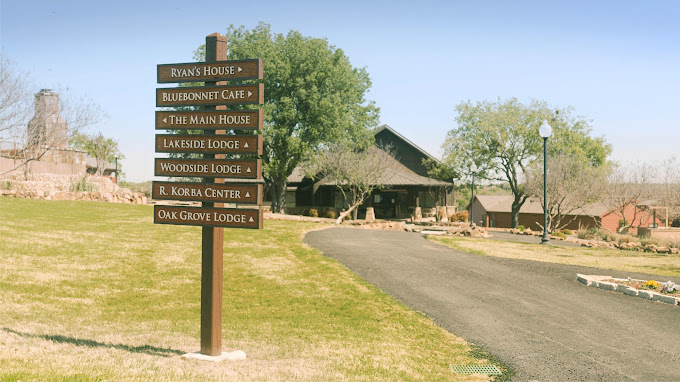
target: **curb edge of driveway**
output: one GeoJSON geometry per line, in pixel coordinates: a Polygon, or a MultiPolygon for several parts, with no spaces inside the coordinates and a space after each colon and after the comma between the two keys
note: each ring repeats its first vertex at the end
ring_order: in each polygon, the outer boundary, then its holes
{"type": "MultiPolygon", "coordinates": [[[[664,295],[653,291],[645,290],[641,290],[621,284],[603,281],[607,279],[611,279],[615,281],[630,281],[627,279],[619,279],[608,276],[589,275],[577,274],[576,275],[577,280],[583,284],[601,289],[623,293],[627,295],[654,301],[661,302],[673,305],[680,306],[680,298],[664,295]]],[[[629,279],[632,281],[647,281],[645,280],[629,279]]]]}

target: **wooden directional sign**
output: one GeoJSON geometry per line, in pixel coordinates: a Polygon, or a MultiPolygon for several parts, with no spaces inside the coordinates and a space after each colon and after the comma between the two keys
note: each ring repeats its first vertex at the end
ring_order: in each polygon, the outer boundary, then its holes
{"type": "Polygon", "coordinates": [[[225,154],[229,153],[254,154],[262,154],[263,145],[262,135],[217,135],[213,136],[195,135],[156,135],[156,153],[208,153],[225,154]]]}
{"type": "Polygon", "coordinates": [[[261,163],[261,159],[253,160],[236,160],[214,159],[177,159],[155,158],[155,176],[188,177],[229,178],[258,179],[262,179],[261,163]]]}
{"type": "Polygon", "coordinates": [[[157,66],[157,83],[190,82],[217,81],[232,80],[263,79],[262,59],[252,59],[250,60],[237,60],[206,63],[202,62],[170,64],[161,64],[157,66]]]}
{"type": "Polygon", "coordinates": [[[185,207],[156,205],[154,208],[154,223],[159,224],[190,225],[214,227],[223,227],[262,229],[263,213],[261,209],[233,209],[217,208],[185,207]]]}
{"type": "Polygon", "coordinates": [[[234,183],[211,184],[201,183],[173,182],[155,182],[152,183],[152,198],[159,200],[171,200],[194,201],[221,203],[262,204],[262,184],[234,183]]]}
{"type": "Polygon", "coordinates": [[[215,111],[156,111],[156,130],[171,129],[201,129],[206,130],[229,129],[238,129],[261,130],[263,125],[263,114],[261,110],[228,111],[219,110],[215,111]]]}
{"type": "Polygon", "coordinates": [[[218,86],[162,88],[156,89],[156,106],[160,107],[183,106],[239,105],[250,104],[264,104],[264,84],[254,84],[252,85],[240,85],[218,86]]]}

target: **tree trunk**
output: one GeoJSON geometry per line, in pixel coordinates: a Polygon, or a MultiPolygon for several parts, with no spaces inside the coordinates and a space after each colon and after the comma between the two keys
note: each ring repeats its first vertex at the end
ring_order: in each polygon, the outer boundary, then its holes
{"type": "Polygon", "coordinates": [[[338,218],[336,219],[335,223],[338,224],[342,223],[343,219],[349,214],[354,212],[358,206],[358,204],[354,204],[356,205],[351,206],[345,211],[339,214],[338,218]]]}
{"type": "Polygon", "coordinates": [[[270,192],[272,199],[272,213],[285,213],[286,186],[287,184],[285,177],[284,179],[273,178],[271,183],[270,192]]]}
{"type": "Polygon", "coordinates": [[[526,199],[521,197],[519,198],[515,198],[512,204],[511,209],[511,228],[516,228],[519,224],[519,212],[522,206],[526,199]]]}

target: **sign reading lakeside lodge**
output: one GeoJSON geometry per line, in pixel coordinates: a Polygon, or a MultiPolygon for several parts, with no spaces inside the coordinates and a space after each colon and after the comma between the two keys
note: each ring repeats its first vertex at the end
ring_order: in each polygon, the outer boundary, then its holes
{"type": "Polygon", "coordinates": [[[156,107],[177,106],[205,106],[228,105],[262,104],[264,101],[264,84],[255,84],[253,85],[239,85],[217,86],[193,87],[169,88],[160,88],[156,89],[156,107]]]}
{"type": "Polygon", "coordinates": [[[195,135],[156,135],[156,152],[161,153],[190,153],[194,152],[213,153],[227,153],[262,154],[262,135],[217,135],[213,136],[195,135]]]}
{"type": "Polygon", "coordinates": [[[229,227],[262,229],[263,213],[261,209],[238,209],[216,208],[192,207],[166,206],[156,205],[154,208],[154,224],[171,224],[190,225],[220,227],[229,227]]]}
{"type": "Polygon", "coordinates": [[[199,183],[167,182],[160,182],[154,181],[152,184],[152,198],[160,200],[171,200],[194,201],[221,203],[258,204],[262,204],[262,184],[232,183],[213,184],[199,183]]]}
{"type": "Polygon", "coordinates": [[[263,79],[262,59],[252,59],[250,60],[235,60],[207,63],[202,62],[190,63],[162,64],[157,66],[157,83],[190,82],[233,80],[263,79]]]}
{"type": "Polygon", "coordinates": [[[156,111],[155,117],[156,129],[201,129],[205,130],[228,129],[250,129],[261,130],[263,125],[263,115],[261,110],[228,111],[218,110],[212,111],[156,111]]]}

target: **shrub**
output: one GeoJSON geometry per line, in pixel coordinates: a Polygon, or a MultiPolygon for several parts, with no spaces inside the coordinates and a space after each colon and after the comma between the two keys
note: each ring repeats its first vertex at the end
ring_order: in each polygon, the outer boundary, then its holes
{"type": "Polygon", "coordinates": [[[467,211],[460,211],[455,214],[455,220],[460,222],[464,222],[468,221],[469,216],[467,211]]]}
{"type": "Polygon", "coordinates": [[[562,239],[566,239],[566,234],[563,232],[558,230],[554,232],[553,235],[554,236],[558,237],[562,239]]]}
{"type": "Polygon", "coordinates": [[[5,190],[11,190],[12,184],[13,183],[9,180],[5,180],[0,183],[0,189],[5,190]]]}
{"type": "Polygon", "coordinates": [[[629,243],[633,241],[633,238],[627,235],[620,235],[618,238],[618,242],[621,243],[629,243]]]}
{"type": "Polygon", "coordinates": [[[90,192],[94,190],[95,186],[94,184],[90,182],[89,178],[86,174],[85,176],[78,178],[75,179],[72,183],[70,189],[71,192],[90,192]]]}
{"type": "Polygon", "coordinates": [[[592,239],[596,237],[599,233],[598,229],[592,227],[585,230],[579,230],[577,237],[580,239],[592,239]]]}
{"type": "Polygon", "coordinates": [[[309,209],[308,209],[304,208],[306,209],[301,209],[300,211],[300,215],[305,216],[309,216],[309,209]]]}
{"type": "Polygon", "coordinates": [[[310,209],[309,212],[309,216],[314,217],[318,217],[319,215],[318,210],[316,209],[310,209]]]}
{"type": "Polygon", "coordinates": [[[519,231],[523,231],[522,232],[526,230],[526,229],[523,225],[519,225],[515,228],[518,229],[519,231]]]}
{"type": "Polygon", "coordinates": [[[562,232],[566,235],[572,235],[575,233],[572,230],[568,229],[564,229],[562,232]]]}
{"type": "Polygon", "coordinates": [[[329,210],[328,212],[327,210],[326,216],[327,218],[334,219],[336,218],[336,214],[335,211],[331,210],[329,210]]]}

